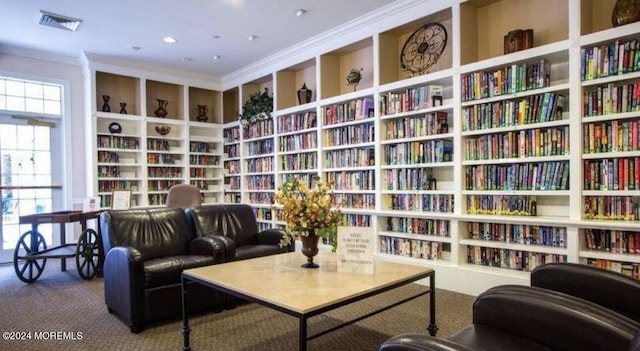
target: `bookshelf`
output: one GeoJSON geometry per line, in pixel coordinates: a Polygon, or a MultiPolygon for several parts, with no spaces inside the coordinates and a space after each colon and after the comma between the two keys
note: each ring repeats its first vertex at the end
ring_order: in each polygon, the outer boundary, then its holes
{"type": "Polygon", "coordinates": [[[230,77],[224,88],[195,84],[187,79],[160,78],[123,69],[99,70],[95,77],[92,136],[115,138],[106,127],[115,120],[123,126],[122,138],[139,142],[140,146],[113,150],[92,146],[107,160],[107,150],[120,154],[119,162],[105,163],[101,175],[95,177],[94,187],[131,187],[140,205],[147,205],[148,182],[147,139],[155,137],[154,124],[170,124],[180,156],[175,156],[183,172],[180,182],[197,181],[190,173],[201,165],[191,163],[193,141],[211,145],[211,155],[220,154],[221,168],[208,169],[211,183],[220,185],[222,201],[251,204],[262,228],[282,226],[278,212],[270,209],[273,192],[292,175],[309,180],[315,175],[334,181],[345,225],[368,226],[375,237],[377,258],[433,267],[438,273],[439,287],[475,295],[498,284],[529,284],[529,271],[545,261],[577,262],[637,274],[639,262],[640,181],[636,180],[640,157],[637,133],[640,111],[627,101],[627,108],[614,108],[613,97],[627,96],[640,82],[639,70],[583,78],[583,72],[599,72],[609,47],[640,40],[640,23],[612,28],[610,16],[615,0],[481,0],[405,1],[376,18],[365,18],[347,32],[337,29],[334,35],[262,65],[230,77]],[[447,31],[447,44],[437,63],[421,74],[413,74],[401,68],[399,57],[407,37],[427,23],[441,23],[447,31]],[[238,123],[238,114],[249,95],[267,88],[274,96],[273,118],[250,126],[238,123]],[[511,30],[533,28],[532,48],[504,54],[504,36],[511,30]],[[129,100],[130,116],[98,111],[104,94],[111,94],[113,101],[129,100]],[[159,119],[153,116],[159,94],[169,101],[167,118],[159,119]],[[211,120],[204,124],[193,118],[199,104],[208,104],[211,120]],[[362,78],[355,90],[345,79],[351,69],[362,69],[362,78]],[[295,92],[304,85],[313,91],[311,102],[300,104],[295,92]]]}

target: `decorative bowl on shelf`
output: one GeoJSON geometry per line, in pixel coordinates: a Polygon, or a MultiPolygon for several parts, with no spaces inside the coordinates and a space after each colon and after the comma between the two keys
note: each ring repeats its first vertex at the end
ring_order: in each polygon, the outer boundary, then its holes
{"type": "Polygon", "coordinates": [[[120,124],[116,122],[112,122],[108,127],[110,133],[114,134],[118,134],[122,132],[122,128],[120,124]]]}
{"type": "Polygon", "coordinates": [[[164,136],[170,133],[171,129],[171,127],[167,125],[156,125],[155,128],[156,132],[161,135],[164,136]]]}

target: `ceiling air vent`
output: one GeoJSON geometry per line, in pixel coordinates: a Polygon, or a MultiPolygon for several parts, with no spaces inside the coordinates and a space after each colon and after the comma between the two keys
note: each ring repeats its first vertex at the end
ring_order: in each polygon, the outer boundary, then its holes
{"type": "Polygon", "coordinates": [[[56,28],[61,29],[72,31],[76,31],[82,21],[82,20],[60,15],[41,10],[41,15],[39,23],[40,24],[56,28]]]}

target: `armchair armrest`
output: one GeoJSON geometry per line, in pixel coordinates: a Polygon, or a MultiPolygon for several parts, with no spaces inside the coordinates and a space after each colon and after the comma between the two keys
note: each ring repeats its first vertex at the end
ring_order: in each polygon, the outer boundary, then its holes
{"type": "MultiPolygon", "coordinates": [[[[283,230],[273,228],[262,231],[257,234],[257,239],[259,244],[266,245],[279,245],[283,235],[285,235],[283,230]]],[[[292,242],[289,246],[288,244],[287,249],[289,253],[295,250],[295,245],[293,239],[292,242]]]]}
{"type": "Polygon", "coordinates": [[[468,347],[452,341],[419,333],[405,333],[393,337],[384,342],[378,349],[378,351],[474,351],[474,349],[468,347]]]}
{"type": "Polygon", "coordinates": [[[228,253],[224,244],[220,239],[215,236],[206,236],[202,237],[198,237],[194,239],[189,242],[189,253],[195,255],[212,256],[215,264],[223,263],[227,261],[228,253]]]}
{"type": "Polygon", "coordinates": [[[637,303],[637,299],[640,294],[640,281],[616,272],[609,271],[596,267],[572,263],[550,263],[538,267],[531,272],[531,285],[564,293],[584,299],[605,307],[622,314],[640,323],[640,304],[637,303]]]}
{"type": "Polygon", "coordinates": [[[492,288],[479,295],[473,305],[473,324],[478,325],[485,325],[557,350],[624,350],[628,348],[640,324],[622,315],[588,301],[565,294],[541,288],[511,285],[505,285],[492,288]],[[598,335],[590,338],[586,335],[598,335]]]}
{"type": "Polygon", "coordinates": [[[145,319],[145,306],[134,301],[144,301],[145,279],[143,262],[141,253],[136,249],[132,247],[117,246],[110,249],[106,255],[104,265],[104,275],[105,301],[109,309],[116,311],[127,320],[131,321],[132,331],[136,324],[142,324],[145,319]]]}

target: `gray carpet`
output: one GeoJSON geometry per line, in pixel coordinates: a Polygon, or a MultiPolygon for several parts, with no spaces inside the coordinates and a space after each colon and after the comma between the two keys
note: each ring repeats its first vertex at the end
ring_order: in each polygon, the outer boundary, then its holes
{"type": "MultiPolygon", "coordinates": [[[[66,273],[59,270],[59,260],[48,260],[44,273],[35,283],[27,284],[18,279],[11,265],[0,265],[0,328],[2,332],[31,332],[31,340],[0,340],[0,350],[155,350],[182,350],[181,319],[174,320],[152,325],[140,334],[132,334],[126,326],[105,309],[102,279],[82,280],[78,274],[74,263],[70,259],[66,273]],[[37,332],[41,336],[45,332],[64,332],[82,336],[74,340],[34,340],[37,332]]],[[[190,317],[191,335],[192,350],[255,351],[281,351],[298,350],[298,319],[256,304],[244,304],[218,314],[213,313],[190,317]]],[[[405,332],[425,332],[428,324],[429,296],[424,296],[310,341],[307,350],[324,350],[375,351],[378,345],[391,336],[405,332]]],[[[413,284],[310,319],[308,336],[346,320],[363,315],[377,308],[425,288],[413,284]]],[[[440,329],[437,335],[446,336],[471,323],[471,305],[475,297],[437,289],[437,321],[440,329]]]]}

